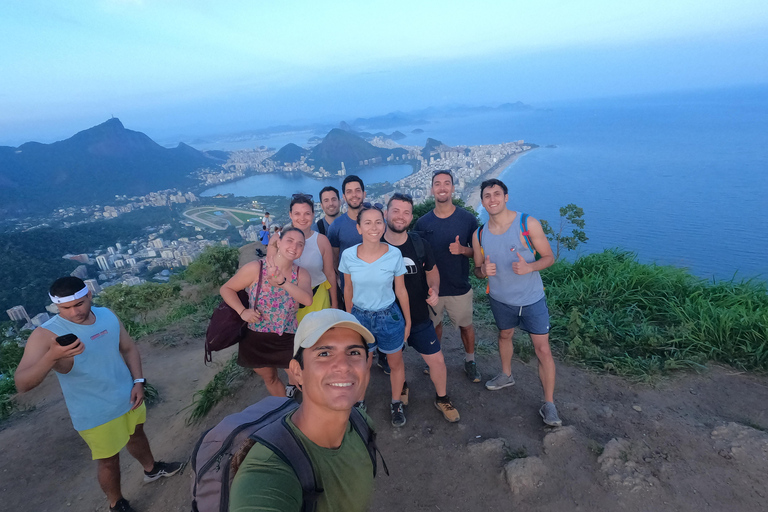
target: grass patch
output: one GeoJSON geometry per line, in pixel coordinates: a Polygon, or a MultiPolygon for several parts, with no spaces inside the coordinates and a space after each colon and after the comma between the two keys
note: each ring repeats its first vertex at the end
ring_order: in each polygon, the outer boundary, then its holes
{"type": "Polygon", "coordinates": [[[14,381],[12,377],[8,375],[3,375],[0,379],[0,420],[4,420],[10,416],[12,412],[16,410],[17,405],[14,399],[17,390],[16,390],[14,381]]]}
{"type": "Polygon", "coordinates": [[[209,413],[212,408],[224,398],[231,395],[236,388],[240,386],[246,375],[250,373],[249,369],[238,366],[236,362],[237,358],[237,354],[233,354],[232,358],[225,365],[203,389],[195,392],[191,406],[192,410],[186,421],[187,425],[195,424],[201,420],[209,413]]]}
{"type": "Polygon", "coordinates": [[[18,407],[14,398],[17,392],[13,376],[16,369],[22,357],[24,349],[19,344],[18,338],[7,338],[4,334],[0,334],[0,420],[6,419],[18,407]]]}
{"type": "MultiPolygon", "coordinates": [[[[212,312],[222,299],[219,295],[207,296],[198,303],[187,302],[182,299],[176,300],[169,306],[166,314],[159,318],[144,322],[125,318],[121,318],[129,334],[135,339],[158,332],[179,321],[191,317],[190,325],[187,329],[189,335],[193,337],[201,336],[205,334],[212,312]]],[[[176,345],[176,340],[163,340],[163,344],[171,346],[176,345]]]]}
{"type": "Polygon", "coordinates": [[[588,448],[594,455],[598,457],[603,454],[604,450],[604,446],[598,442],[593,440],[589,440],[588,444],[588,448]]]}
{"type": "Polygon", "coordinates": [[[764,432],[768,432],[768,428],[764,427],[761,425],[751,420],[745,420],[741,422],[744,425],[754,429],[757,430],[764,432]]]}
{"type": "Polygon", "coordinates": [[[674,370],[702,368],[706,362],[713,360],[746,370],[768,370],[768,296],[765,283],[754,280],[737,282],[733,281],[714,283],[695,278],[686,269],[640,264],[633,253],[613,249],[583,257],[573,263],[560,261],[543,273],[551,319],[551,340],[567,359],[584,364],[588,367],[645,380],[674,370]]]}
{"type": "Polygon", "coordinates": [[[163,400],[162,399],[159,392],[155,386],[148,382],[145,382],[144,387],[144,400],[147,407],[153,406],[163,400]]]}
{"type": "Polygon", "coordinates": [[[528,456],[527,450],[523,445],[515,449],[509,448],[510,447],[505,448],[505,453],[504,460],[509,461],[516,459],[520,459],[529,457],[528,456]]]}

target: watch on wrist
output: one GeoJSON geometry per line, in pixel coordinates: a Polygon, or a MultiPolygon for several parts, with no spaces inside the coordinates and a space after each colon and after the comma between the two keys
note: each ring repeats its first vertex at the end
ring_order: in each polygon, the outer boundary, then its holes
{"type": "Polygon", "coordinates": [[[138,379],[134,379],[133,382],[135,384],[144,384],[146,383],[146,379],[144,378],[136,378],[138,379]]]}

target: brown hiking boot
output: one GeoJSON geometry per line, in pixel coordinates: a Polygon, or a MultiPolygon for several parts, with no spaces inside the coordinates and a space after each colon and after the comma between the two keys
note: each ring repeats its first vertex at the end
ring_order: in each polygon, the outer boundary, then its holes
{"type": "Polygon", "coordinates": [[[460,418],[459,412],[455,408],[447,396],[442,399],[437,398],[434,403],[436,408],[441,411],[446,421],[453,423],[454,422],[458,422],[460,418]]]}

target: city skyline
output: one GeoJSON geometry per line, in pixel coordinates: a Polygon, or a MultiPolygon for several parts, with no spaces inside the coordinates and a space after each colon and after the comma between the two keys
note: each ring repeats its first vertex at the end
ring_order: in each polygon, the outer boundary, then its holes
{"type": "Polygon", "coordinates": [[[82,0],[61,4],[30,2],[7,5],[0,23],[0,67],[6,72],[0,95],[0,145],[17,145],[30,140],[53,142],[114,115],[136,129],[159,139],[183,138],[264,127],[274,124],[328,121],[445,104],[495,104],[518,100],[539,105],[574,99],[768,83],[768,3],[740,0],[726,9],[713,2],[647,2],[642,5],[618,5],[602,0],[575,3],[556,1],[534,5],[511,2],[390,2],[386,8],[351,2],[272,4],[121,0],[82,0]]]}

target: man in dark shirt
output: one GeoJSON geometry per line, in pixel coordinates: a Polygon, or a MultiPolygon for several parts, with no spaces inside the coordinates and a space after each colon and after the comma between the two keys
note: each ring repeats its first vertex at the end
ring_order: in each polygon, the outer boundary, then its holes
{"type": "Polygon", "coordinates": [[[318,220],[312,225],[311,229],[322,234],[327,235],[331,225],[336,218],[340,215],[340,200],[339,191],[334,187],[330,186],[326,186],[321,191],[319,196],[322,209],[324,213],[324,217],[318,220]]]}
{"type": "Polygon", "coordinates": [[[434,173],[432,180],[432,192],[435,198],[435,209],[419,218],[413,228],[428,241],[433,251],[440,277],[439,299],[432,316],[438,339],[442,338],[442,326],[443,312],[447,311],[452,322],[459,326],[462,341],[465,351],[465,371],[471,382],[480,382],[481,376],[477,368],[474,356],[475,336],[472,318],[473,306],[473,294],[469,281],[469,258],[473,256],[473,250],[471,246],[472,236],[478,225],[477,219],[465,209],[456,207],[451,200],[454,192],[453,175],[447,170],[441,170],[434,173]]]}
{"type": "MultiPolygon", "coordinates": [[[[411,196],[395,193],[388,202],[386,219],[388,228],[384,235],[384,240],[401,251],[406,268],[405,283],[408,294],[412,325],[408,340],[408,344],[421,354],[429,368],[431,379],[436,389],[435,407],[442,412],[448,422],[458,422],[460,417],[447,395],[447,371],[441,347],[431,319],[429,309],[438,303],[438,290],[440,286],[440,278],[430,246],[418,235],[410,234],[406,231],[413,218],[413,202],[411,196]]],[[[409,391],[406,382],[401,395],[401,401],[407,406],[409,391]]]]}
{"type": "MultiPolygon", "coordinates": [[[[340,256],[343,251],[352,246],[362,242],[362,237],[357,228],[357,217],[362,206],[366,196],[363,181],[355,175],[349,175],[344,180],[342,184],[342,193],[347,204],[347,211],[334,220],[328,230],[327,235],[334,252],[334,267],[338,270],[338,265],[340,256]]],[[[340,292],[343,292],[343,279],[341,285],[340,292]]]]}

